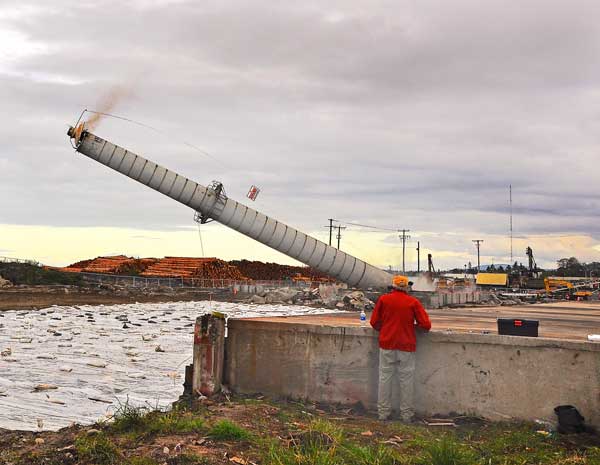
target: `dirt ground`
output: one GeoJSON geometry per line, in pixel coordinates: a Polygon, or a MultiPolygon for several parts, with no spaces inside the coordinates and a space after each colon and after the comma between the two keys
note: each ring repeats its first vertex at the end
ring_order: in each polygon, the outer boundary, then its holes
{"type": "Polygon", "coordinates": [[[357,408],[336,408],[289,401],[270,401],[260,397],[206,400],[173,413],[137,417],[136,411],[122,411],[114,423],[97,424],[90,427],[73,426],[57,432],[38,432],[0,431],[0,464],[113,464],[247,464],[281,465],[292,464],[423,464],[452,463],[457,465],[486,464],[600,464],[599,437],[588,434],[562,435],[540,431],[534,424],[489,423],[476,418],[459,417],[445,420],[453,426],[429,426],[423,420],[408,426],[395,421],[380,422],[357,408]],[[455,459],[451,462],[434,462],[431,457],[439,453],[440,445],[455,459]]]}
{"type": "Polygon", "coordinates": [[[0,290],[0,310],[27,310],[45,308],[54,305],[105,305],[144,302],[160,302],[206,300],[210,298],[214,300],[222,300],[226,294],[200,290],[176,289],[164,289],[148,291],[144,290],[118,289],[106,289],[102,286],[86,287],[64,286],[16,286],[0,290]]]}

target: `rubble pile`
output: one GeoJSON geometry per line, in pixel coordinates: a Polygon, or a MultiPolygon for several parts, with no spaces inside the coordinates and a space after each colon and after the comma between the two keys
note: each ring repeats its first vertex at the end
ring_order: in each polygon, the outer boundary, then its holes
{"type": "Polygon", "coordinates": [[[303,266],[299,266],[283,265],[270,262],[266,263],[258,261],[238,260],[228,262],[232,265],[238,268],[243,275],[252,280],[270,280],[305,279],[315,281],[332,281],[327,276],[317,270],[303,266]]]}
{"type": "Polygon", "coordinates": [[[368,311],[374,309],[374,302],[367,298],[363,292],[355,290],[351,291],[342,285],[330,284],[331,285],[322,284],[318,288],[306,289],[282,288],[271,290],[265,290],[253,295],[248,299],[248,303],[257,304],[294,304],[306,306],[316,306],[339,310],[360,311],[368,311]]]}

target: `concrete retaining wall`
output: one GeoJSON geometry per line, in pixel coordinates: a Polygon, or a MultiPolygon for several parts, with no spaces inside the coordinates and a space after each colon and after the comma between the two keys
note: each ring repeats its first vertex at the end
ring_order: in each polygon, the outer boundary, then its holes
{"type": "Polygon", "coordinates": [[[472,291],[436,292],[413,291],[412,294],[419,299],[424,306],[429,309],[455,305],[461,305],[481,302],[489,298],[489,292],[481,291],[472,291]]]}
{"type": "MultiPolygon", "coordinates": [[[[457,413],[477,415],[494,420],[520,419],[529,420],[540,419],[555,421],[553,407],[563,404],[574,404],[592,425],[600,428],[600,344],[507,336],[432,332],[419,335],[417,357],[415,400],[417,411],[424,415],[457,413]]],[[[355,327],[336,327],[251,320],[229,321],[229,336],[226,343],[226,382],[236,391],[306,399],[331,403],[353,404],[359,401],[371,409],[375,408],[377,396],[378,348],[375,332],[369,328],[355,327]]]]}

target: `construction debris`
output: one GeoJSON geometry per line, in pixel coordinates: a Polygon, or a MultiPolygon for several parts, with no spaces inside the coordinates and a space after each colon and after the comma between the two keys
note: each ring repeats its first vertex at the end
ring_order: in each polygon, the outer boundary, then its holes
{"type": "Polygon", "coordinates": [[[280,288],[268,291],[263,291],[248,298],[248,303],[259,304],[294,304],[315,306],[341,310],[347,310],[366,311],[374,308],[374,302],[367,298],[362,291],[349,291],[345,287],[336,285],[320,285],[319,288],[306,289],[286,288],[280,288]]]}

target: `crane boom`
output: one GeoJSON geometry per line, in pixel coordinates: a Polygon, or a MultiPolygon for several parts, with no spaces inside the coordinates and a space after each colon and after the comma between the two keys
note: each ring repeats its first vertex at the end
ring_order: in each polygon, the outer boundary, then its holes
{"type": "Polygon", "coordinates": [[[129,177],[195,210],[200,221],[205,222],[214,220],[330,276],[340,281],[359,288],[384,288],[391,284],[391,275],[384,271],[276,220],[236,201],[227,197],[221,184],[216,182],[206,187],[93,134],[79,126],[67,132],[78,152],[129,177]]]}

